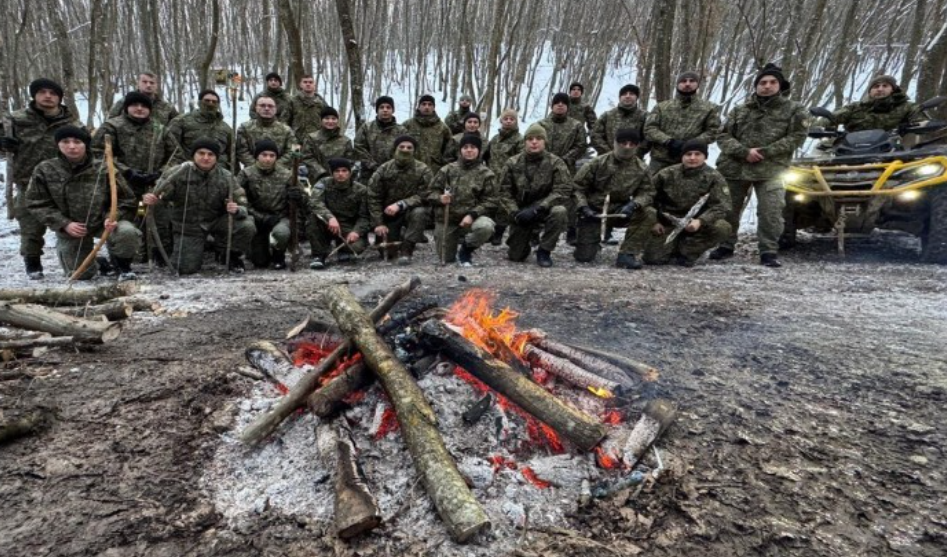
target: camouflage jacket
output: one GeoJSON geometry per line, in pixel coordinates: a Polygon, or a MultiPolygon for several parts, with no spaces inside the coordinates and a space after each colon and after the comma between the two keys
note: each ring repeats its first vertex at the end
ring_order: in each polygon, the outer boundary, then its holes
{"type": "Polygon", "coordinates": [[[459,161],[444,166],[434,177],[427,191],[425,201],[434,208],[435,223],[443,223],[445,206],[440,202],[440,196],[446,192],[450,192],[452,196],[451,204],[447,206],[449,211],[447,222],[458,225],[465,216],[470,215],[475,218],[486,215],[494,215],[496,208],[495,174],[478,159],[474,161],[459,161]]]}
{"type": "Polygon", "coordinates": [[[227,215],[226,204],[232,187],[234,201],[241,207],[233,217],[239,220],[248,217],[246,192],[236,183],[235,177],[225,168],[219,164],[209,171],[203,171],[192,162],[186,162],[168,170],[158,182],[153,193],[169,206],[174,232],[183,232],[187,236],[204,234],[217,219],[227,215]]]}
{"type": "Polygon", "coordinates": [[[457,109],[458,110],[451,111],[444,120],[444,123],[449,127],[451,135],[455,134],[464,132],[464,118],[472,111],[469,109],[465,110],[457,109]]]}
{"type": "MultiPolygon", "coordinates": [[[[108,180],[106,164],[89,156],[80,165],[72,165],[61,155],[40,163],[34,171],[27,193],[27,206],[36,219],[60,235],[64,235],[63,227],[73,222],[85,224],[88,234],[97,235],[102,232],[111,206],[111,191],[108,180]]],[[[117,183],[119,220],[134,220],[138,205],[137,199],[122,177],[118,176],[117,183]]]]}
{"type": "Polygon", "coordinates": [[[309,170],[309,180],[313,183],[329,173],[327,161],[333,158],[344,158],[355,161],[356,155],[352,141],[340,131],[337,127],[335,130],[322,129],[307,136],[302,149],[303,162],[309,170]]]}
{"type": "Polygon", "coordinates": [[[322,128],[320,111],[327,106],[326,100],[318,94],[309,97],[300,92],[291,98],[279,118],[292,129],[299,143],[302,143],[309,134],[317,132],[322,128]]]}
{"type": "Polygon", "coordinates": [[[718,105],[695,97],[684,97],[679,95],[674,99],[662,102],[647,116],[644,129],[646,138],[651,144],[651,157],[662,162],[680,162],[678,158],[670,156],[665,143],[673,138],[682,141],[695,139],[710,144],[715,141],[720,131],[721,125],[718,105]]]}
{"type": "Polygon", "coordinates": [[[585,125],[589,131],[595,126],[597,119],[596,113],[593,107],[584,102],[582,98],[574,99],[570,97],[567,116],[576,120],[585,125]]]}
{"type": "Polygon", "coordinates": [[[492,137],[484,149],[483,160],[499,179],[506,164],[512,157],[523,152],[524,146],[524,139],[517,129],[505,130],[501,128],[496,135],[492,137]]]}
{"type": "MultiPolygon", "coordinates": [[[[445,153],[445,160],[452,163],[458,161],[460,157],[460,142],[467,132],[463,132],[454,135],[451,138],[445,153]]],[[[478,131],[476,135],[484,139],[482,132],[478,131]]]]}
{"type": "Polygon", "coordinates": [[[278,166],[268,169],[264,169],[256,164],[243,168],[238,176],[237,182],[246,194],[248,213],[256,220],[262,220],[270,216],[284,216],[288,215],[286,192],[292,181],[292,173],[290,169],[278,166]]]}
{"type": "Polygon", "coordinates": [[[192,155],[191,150],[193,143],[199,139],[205,137],[215,139],[221,147],[221,153],[217,163],[228,168],[233,137],[233,129],[225,122],[220,112],[206,113],[198,109],[177,117],[167,125],[167,134],[177,143],[176,153],[171,160],[171,164],[179,164],[190,160],[192,155]]]}
{"type": "Polygon", "coordinates": [[[619,160],[613,153],[598,156],[580,168],[576,175],[574,195],[577,207],[588,206],[599,212],[604,209],[605,196],[609,194],[609,213],[613,213],[633,199],[639,207],[646,207],[652,204],[654,192],[651,178],[643,161],[636,157],[626,161],[619,160]]]}
{"type": "Polygon", "coordinates": [[[136,122],[124,114],[118,117],[109,119],[99,127],[93,137],[92,148],[96,157],[104,157],[105,136],[112,136],[114,162],[119,172],[134,170],[141,172],[159,172],[168,163],[177,145],[167,134],[165,126],[153,119],[143,122],[136,122]]]}
{"type": "Polygon", "coordinates": [[[4,129],[4,135],[9,134],[16,138],[21,142],[16,149],[12,167],[13,179],[15,183],[24,188],[28,185],[33,171],[38,164],[44,160],[56,157],[59,152],[54,136],[56,130],[62,126],[71,125],[80,126],[82,125],[66,106],[62,104],[60,115],[48,119],[31,101],[29,108],[13,112],[10,116],[12,131],[4,129]]]}
{"type": "MultiPolygon", "coordinates": [[[[164,100],[156,94],[153,98],[153,105],[151,111],[150,119],[156,121],[164,126],[179,115],[177,109],[171,104],[164,100]]],[[[114,103],[110,109],[108,115],[109,119],[118,117],[122,115],[124,111],[124,97],[114,103]]]]}
{"type": "Polygon", "coordinates": [[[728,117],[723,131],[717,139],[722,153],[717,162],[717,168],[722,175],[731,180],[763,181],[775,178],[788,167],[794,151],[802,145],[806,138],[808,129],[806,108],[780,94],[763,100],[754,95],[745,104],[732,110],[728,117]],[[749,163],[745,159],[751,148],[759,148],[764,157],[759,163],[749,163]]]}
{"type": "Polygon", "coordinates": [[[383,211],[388,205],[398,202],[404,202],[406,210],[422,205],[422,195],[426,192],[433,175],[429,167],[420,161],[413,160],[410,164],[402,166],[397,161],[393,160],[380,166],[370,179],[368,186],[368,203],[372,226],[375,227],[383,224],[383,211]]]}
{"type": "Polygon", "coordinates": [[[284,118],[284,114],[291,101],[291,97],[285,89],[281,88],[274,90],[265,87],[263,91],[254,96],[250,104],[250,110],[249,114],[251,119],[256,119],[257,115],[255,108],[257,100],[262,97],[272,98],[277,106],[276,118],[280,119],[284,118]]]}
{"type": "Polygon", "coordinates": [[[293,147],[296,143],[295,135],[289,126],[277,120],[265,121],[260,117],[247,121],[240,125],[237,134],[237,155],[240,162],[243,166],[251,166],[255,164],[255,158],[253,154],[255,144],[259,141],[265,139],[273,140],[279,148],[280,156],[277,163],[283,166],[289,166],[291,163],[293,147]]]}
{"type": "Polygon", "coordinates": [[[636,153],[642,159],[650,148],[650,144],[644,138],[644,126],[648,113],[637,106],[629,108],[619,106],[604,113],[596,122],[591,134],[591,140],[592,146],[599,155],[609,153],[613,150],[616,132],[620,129],[635,129],[643,136],[636,153]]]}
{"type": "Polygon", "coordinates": [[[654,201],[651,209],[664,224],[669,224],[660,216],[660,212],[665,212],[678,217],[683,217],[705,193],[710,193],[710,196],[697,216],[702,221],[707,224],[726,218],[731,210],[731,200],[728,186],[723,176],[709,165],[694,169],[685,169],[681,163],[663,169],[654,176],[654,201]]]}
{"type": "Polygon", "coordinates": [[[354,145],[357,157],[368,170],[374,170],[391,159],[394,148],[394,141],[397,137],[407,134],[407,130],[394,119],[387,123],[382,123],[377,119],[364,123],[357,133],[355,138],[354,145]]]}
{"type": "Polygon", "coordinates": [[[548,210],[555,206],[565,204],[572,194],[573,187],[571,174],[563,159],[547,151],[537,154],[523,153],[515,156],[507,162],[497,190],[497,202],[499,207],[511,215],[520,209],[535,205],[540,206],[548,210]]]}
{"type": "Polygon", "coordinates": [[[548,140],[546,146],[546,150],[553,154],[558,156],[564,161],[571,173],[574,172],[576,162],[585,155],[588,146],[586,130],[581,122],[567,116],[558,116],[552,114],[538,123],[547,130],[548,140]]]}
{"type": "Polygon", "coordinates": [[[426,116],[416,113],[414,117],[406,121],[404,126],[408,133],[418,141],[418,149],[415,154],[416,159],[428,165],[432,171],[436,172],[447,163],[445,155],[450,146],[451,134],[447,125],[435,114],[426,116]]]}
{"type": "Polygon", "coordinates": [[[837,123],[845,126],[845,130],[849,132],[877,129],[888,131],[895,130],[902,124],[912,124],[927,119],[916,103],[911,102],[905,94],[899,91],[883,99],[871,99],[847,105],[833,114],[837,123]]]}
{"type": "Polygon", "coordinates": [[[309,214],[327,223],[333,217],[337,219],[342,227],[357,232],[363,237],[367,235],[370,230],[370,223],[371,219],[368,206],[368,188],[363,184],[350,180],[341,184],[337,182],[331,176],[321,179],[315,186],[309,200],[309,214]]]}

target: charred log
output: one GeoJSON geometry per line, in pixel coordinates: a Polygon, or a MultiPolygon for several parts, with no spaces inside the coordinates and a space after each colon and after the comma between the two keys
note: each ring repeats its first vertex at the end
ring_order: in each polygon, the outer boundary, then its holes
{"type": "Polygon", "coordinates": [[[634,382],[630,376],[620,368],[607,361],[559,342],[554,341],[546,337],[531,338],[530,342],[539,348],[551,354],[568,360],[578,366],[599,376],[627,387],[633,386],[634,382]]]}
{"type": "Polygon", "coordinates": [[[376,376],[360,362],[346,369],[340,375],[316,390],[308,399],[307,405],[315,415],[321,418],[327,418],[333,416],[345,407],[344,399],[353,393],[369,386],[375,382],[376,376]]]}
{"type": "Polygon", "coordinates": [[[657,381],[660,372],[655,368],[647,364],[630,359],[623,356],[588,346],[571,343],[563,343],[570,347],[603,359],[617,366],[634,378],[649,382],[657,381]]]}
{"type": "Polygon", "coordinates": [[[336,443],[335,494],[335,526],[337,535],[345,540],[374,529],[381,524],[381,514],[376,500],[368,486],[364,473],[358,461],[356,448],[350,434],[344,427],[340,426],[336,443]]]}
{"type": "Polygon", "coordinates": [[[526,345],[524,353],[528,360],[534,365],[577,387],[588,389],[605,398],[612,397],[621,390],[622,386],[616,382],[599,376],[574,364],[567,359],[553,355],[532,345],[526,345]]]}
{"type": "Polygon", "coordinates": [[[640,418],[634,427],[624,446],[622,458],[629,467],[634,467],[648,449],[666,430],[675,421],[677,412],[676,408],[671,402],[661,399],[657,399],[649,402],[640,418]]]}

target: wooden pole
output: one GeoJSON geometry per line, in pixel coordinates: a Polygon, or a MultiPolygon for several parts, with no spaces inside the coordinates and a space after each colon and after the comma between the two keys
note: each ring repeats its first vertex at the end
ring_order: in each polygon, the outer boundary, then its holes
{"type": "Polygon", "coordinates": [[[7,302],[0,302],[0,322],[6,323],[15,327],[51,333],[55,336],[70,336],[79,342],[105,343],[115,339],[120,333],[120,326],[116,323],[92,321],[66,315],[54,310],[43,306],[30,304],[14,304],[7,302]]]}

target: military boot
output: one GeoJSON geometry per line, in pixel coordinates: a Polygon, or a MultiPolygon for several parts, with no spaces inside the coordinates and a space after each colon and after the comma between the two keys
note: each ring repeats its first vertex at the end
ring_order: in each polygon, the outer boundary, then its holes
{"type": "Polygon", "coordinates": [[[777,254],[773,253],[763,253],[760,257],[760,263],[765,266],[773,268],[778,268],[782,266],[781,262],[778,259],[777,254]]]}
{"type": "Polygon", "coordinates": [[[151,259],[157,266],[162,268],[167,266],[166,262],[162,256],[160,250],[154,246],[151,251],[151,259]]]}
{"type": "Polygon", "coordinates": [[[286,260],[286,251],[278,251],[274,250],[271,254],[271,264],[273,269],[278,270],[282,270],[287,268],[286,260]]]}
{"type": "Polygon", "coordinates": [[[498,246],[502,245],[502,240],[507,226],[497,225],[495,228],[494,233],[491,239],[491,244],[494,246],[498,246]]]}
{"type": "Polygon", "coordinates": [[[577,237],[577,231],[576,227],[568,227],[566,235],[566,241],[567,245],[574,246],[576,245],[577,237]]]}
{"type": "Polygon", "coordinates": [[[458,264],[463,267],[473,267],[472,257],[474,250],[467,246],[466,243],[461,243],[458,248],[457,257],[458,264]]]}
{"type": "Polygon", "coordinates": [[[637,270],[642,268],[642,263],[638,261],[634,254],[628,254],[620,253],[616,260],[616,267],[620,268],[627,269],[637,270]]]}
{"type": "Polygon", "coordinates": [[[230,257],[229,272],[233,274],[243,274],[245,271],[245,262],[244,264],[242,253],[235,251],[230,251],[230,257]]]}
{"type": "Polygon", "coordinates": [[[401,246],[400,254],[397,260],[397,264],[403,266],[411,265],[414,249],[414,245],[406,241],[404,241],[401,246]]]}
{"type": "Polygon", "coordinates": [[[721,260],[733,257],[735,251],[731,248],[723,246],[719,246],[710,253],[708,257],[712,260],[721,260]]]}
{"type": "Polygon", "coordinates": [[[548,251],[542,248],[538,248],[536,251],[536,255],[537,263],[540,267],[548,268],[553,266],[553,262],[551,258],[551,252],[548,251]]]}
{"type": "Polygon", "coordinates": [[[312,270],[323,270],[326,268],[325,261],[324,257],[314,256],[308,267],[312,270]]]}
{"type": "Polygon", "coordinates": [[[100,275],[108,277],[115,277],[118,273],[110,258],[103,256],[97,256],[95,260],[100,275]]]}
{"type": "Polygon", "coordinates": [[[137,276],[131,267],[132,260],[123,258],[114,257],[113,259],[118,271],[118,278],[119,282],[130,281],[137,280],[137,276]]]}
{"type": "Polygon", "coordinates": [[[43,268],[40,256],[25,256],[24,259],[26,273],[31,280],[39,280],[44,278],[43,268]]]}

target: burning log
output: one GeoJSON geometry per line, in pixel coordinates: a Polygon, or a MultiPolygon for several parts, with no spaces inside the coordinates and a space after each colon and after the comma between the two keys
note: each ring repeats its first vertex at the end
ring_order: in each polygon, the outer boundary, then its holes
{"type": "Polygon", "coordinates": [[[422,341],[432,349],[442,351],[445,356],[459,365],[479,380],[520,407],[527,412],[582,449],[588,451],[594,448],[606,434],[606,427],[593,418],[565,404],[541,387],[513,370],[507,365],[440,322],[431,320],[421,327],[422,341]]]}
{"type": "Polygon", "coordinates": [[[56,310],[67,315],[85,318],[89,318],[103,316],[109,321],[117,321],[126,319],[130,317],[134,311],[134,307],[127,303],[116,301],[111,301],[103,304],[71,307],[64,307],[56,308],[56,310]]]}
{"type": "Polygon", "coordinates": [[[138,293],[138,284],[133,281],[127,281],[100,286],[89,289],[70,288],[60,289],[0,289],[0,301],[17,301],[23,303],[30,303],[50,305],[74,305],[99,304],[114,298],[132,295],[138,293]]]}
{"type": "Polygon", "coordinates": [[[489,410],[493,403],[494,397],[489,392],[485,396],[476,402],[462,414],[463,421],[468,424],[474,424],[489,410]]]}
{"type": "Polygon", "coordinates": [[[25,415],[19,418],[4,422],[0,422],[0,444],[4,444],[19,438],[32,434],[45,428],[49,423],[52,416],[51,412],[47,410],[36,410],[25,415]]]}
{"type": "Polygon", "coordinates": [[[603,398],[611,398],[623,388],[619,383],[599,376],[576,365],[567,359],[555,356],[533,345],[525,345],[524,354],[531,363],[575,386],[586,389],[603,398]]]}
{"type": "Polygon", "coordinates": [[[673,422],[676,418],[676,408],[671,402],[661,399],[649,401],[642,415],[634,427],[624,446],[623,453],[623,459],[629,467],[634,467],[654,441],[656,441],[673,422]]]}
{"type": "MultiPolygon", "coordinates": [[[[319,387],[319,380],[326,373],[335,368],[341,358],[351,350],[354,346],[351,342],[347,341],[339,345],[312,370],[301,378],[284,398],[269,412],[261,416],[245,429],[241,436],[242,442],[253,445],[260,442],[276,430],[283,420],[305,404],[310,395],[319,387]]],[[[398,286],[376,305],[370,315],[371,321],[376,322],[382,319],[396,303],[406,296],[420,284],[420,279],[413,277],[409,280],[398,286]]]]}
{"type": "Polygon", "coordinates": [[[368,485],[363,471],[357,460],[357,451],[349,431],[340,425],[331,442],[332,447],[330,461],[334,456],[335,476],[335,523],[336,533],[340,538],[347,539],[372,530],[380,525],[382,518],[377,502],[368,485]]]}
{"type": "Polygon", "coordinates": [[[446,448],[436,426],[436,416],[412,376],[396,358],[386,343],[377,335],[373,324],[347,287],[338,285],[329,288],[326,296],[329,308],[342,330],[360,350],[367,366],[377,375],[393,405],[407,446],[427,492],[454,540],[463,544],[490,524],[487,515],[470,491],[454,460],[446,448]]]}
{"type": "Polygon", "coordinates": [[[630,359],[623,356],[588,346],[571,343],[562,343],[569,347],[603,359],[617,366],[627,373],[633,378],[639,378],[644,381],[651,382],[657,381],[660,372],[655,368],[647,364],[630,359]]]}
{"type": "Polygon", "coordinates": [[[7,302],[0,302],[0,322],[6,323],[15,327],[50,333],[56,336],[69,336],[80,342],[105,343],[117,338],[120,333],[120,326],[115,323],[91,321],[63,314],[57,311],[36,304],[14,304],[7,302]]]}
{"type": "Polygon", "coordinates": [[[580,367],[602,377],[626,387],[630,387],[634,384],[628,374],[620,368],[609,362],[593,356],[562,343],[554,341],[544,336],[536,337],[531,337],[529,342],[538,348],[555,356],[566,359],[580,367]]]}
{"type": "Polygon", "coordinates": [[[320,418],[327,418],[334,415],[343,408],[345,398],[357,391],[372,385],[377,378],[360,362],[351,366],[338,376],[325,385],[317,389],[308,399],[307,403],[312,412],[320,418]]]}

